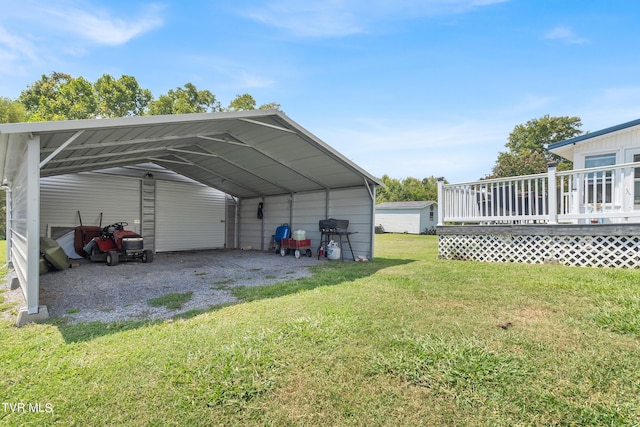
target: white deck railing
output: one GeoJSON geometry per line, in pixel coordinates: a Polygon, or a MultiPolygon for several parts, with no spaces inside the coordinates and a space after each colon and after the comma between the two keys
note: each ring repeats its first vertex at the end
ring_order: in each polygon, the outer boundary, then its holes
{"type": "Polygon", "coordinates": [[[547,173],[496,179],[492,179],[456,184],[446,184],[439,180],[438,191],[439,225],[469,223],[495,224],[532,223],[593,223],[636,222],[640,220],[640,194],[635,195],[636,179],[634,174],[638,171],[638,187],[640,192],[640,162],[610,166],[559,172],[551,165],[547,173]]]}

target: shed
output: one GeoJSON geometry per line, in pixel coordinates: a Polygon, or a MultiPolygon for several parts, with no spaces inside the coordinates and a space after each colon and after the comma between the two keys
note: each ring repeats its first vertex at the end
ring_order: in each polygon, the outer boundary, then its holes
{"type": "Polygon", "coordinates": [[[381,182],[278,110],[253,111],[8,124],[0,125],[0,180],[7,193],[7,259],[16,274],[26,300],[25,316],[39,314],[39,238],[50,231],[51,225],[63,227],[76,224],[79,207],[70,203],[76,190],[93,195],[83,206],[91,220],[97,217],[96,212],[104,212],[106,223],[123,213],[137,226],[145,238],[154,241],[156,250],[188,250],[202,247],[201,243],[177,247],[165,246],[162,241],[170,238],[168,229],[157,227],[161,222],[170,223],[172,218],[179,218],[171,227],[170,233],[190,233],[187,222],[178,220],[200,208],[198,217],[206,222],[205,226],[216,225],[218,245],[266,250],[277,226],[286,222],[294,229],[304,229],[314,245],[320,242],[319,221],[328,217],[350,219],[349,230],[355,232],[351,241],[355,253],[372,259],[374,254],[373,235],[376,186],[381,182]],[[220,203],[224,204],[224,215],[220,213],[220,203]],[[47,204],[47,211],[43,213],[43,203],[47,204]]]}
{"type": "Polygon", "coordinates": [[[437,222],[437,202],[433,201],[411,201],[407,202],[387,202],[376,205],[375,210],[375,224],[383,227],[385,232],[418,234],[425,233],[429,230],[435,229],[437,222]]]}

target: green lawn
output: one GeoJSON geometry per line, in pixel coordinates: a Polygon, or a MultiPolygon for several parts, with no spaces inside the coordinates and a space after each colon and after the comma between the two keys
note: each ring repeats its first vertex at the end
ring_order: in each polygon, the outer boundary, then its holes
{"type": "Polygon", "coordinates": [[[631,426],[640,424],[640,271],[574,268],[552,265],[489,264],[438,260],[436,236],[376,235],[376,261],[360,263],[326,262],[311,279],[259,288],[246,288],[236,292],[245,302],[162,322],[70,325],[51,323],[18,328],[0,322],[0,425],[140,426],[144,425],[403,426],[428,425],[490,426],[537,425],[631,426]]]}

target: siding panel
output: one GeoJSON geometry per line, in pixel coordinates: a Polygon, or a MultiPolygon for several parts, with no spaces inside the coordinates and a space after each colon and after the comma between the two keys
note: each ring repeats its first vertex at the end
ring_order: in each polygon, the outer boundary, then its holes
{"type": "Polygon", "coordinates": [[[225,242],[225,197],[223,193],[203,185],[164,181],[156,181],[156,251],[180,251],[184,250],[224,248],[225,242]]]}
{"type": "MultiPolygon", "coordinates": [[[[240,203],[239,216],[239,243],[240,247],[249,247],[260,250],[267,250],[272,236],[279,225],[283,223],[290,223],[292,230],[301,229],[306,231],[306,237],[311,239],[312,250],[315,256],[320,242],[321,235],[318,228],[319,221],[327,218],[327,195],[326,191],[321,191],[284,196],[266,197],[264,201],[264,220],[257,219],[257,207],[263,198],[242,199],[240,203]],[[289,212],[291,199],[292,206],[291,221],[289,212]]],[[[328,217],[350,220],[349,231],[357,232],[349,237],[356,257],[361,255],[370,259],[372,255],[373,216],[372,211],[373,202],[367,189],[363,187],[330,191],[328,203],[328,217]]],[[[350,254],[345,241],[342,248],[345,250],[345,259],[349,259],[350,254]]]]}
{"type": "Polygon", "coordinates": [[[42,178],[40,182],[41,194],[41,235],[45,235],[50,227],[75,227],[79,225],[78,210],[81,214],[84,225],[100,225],[100,214],[102,213],[102,227],[115,222],[123,221],[129,224],[128,228],[137,232],[141,233],[140,224],[140,179],[124,177],[107,176],[87,173],[42,178]]]}

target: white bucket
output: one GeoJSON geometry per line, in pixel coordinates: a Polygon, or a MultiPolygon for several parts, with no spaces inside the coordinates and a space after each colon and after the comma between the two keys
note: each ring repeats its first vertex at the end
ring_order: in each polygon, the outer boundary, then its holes
{"type": "Polygon", "coordinates": [[[336,246],[328,246],[327,251],[327,258],[331,260],[336,260],[340,259],[341,255],[341,251],[340,247],[336,246]]]}
{"type": "Polygon", "coordinates": [[[305,240],[306,238],[306,231],[304,230],[294,230],[292,236],[293,240],[305,240]]]}

